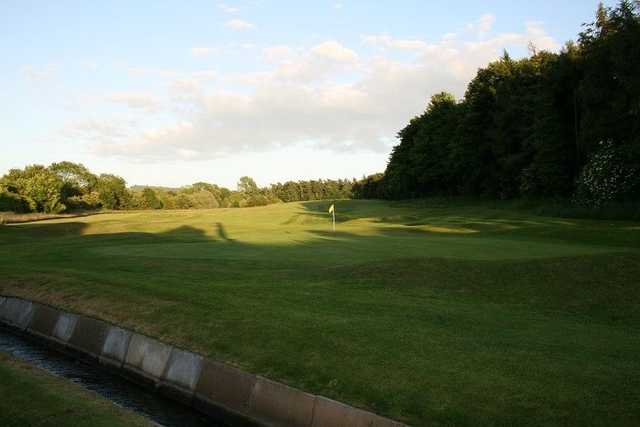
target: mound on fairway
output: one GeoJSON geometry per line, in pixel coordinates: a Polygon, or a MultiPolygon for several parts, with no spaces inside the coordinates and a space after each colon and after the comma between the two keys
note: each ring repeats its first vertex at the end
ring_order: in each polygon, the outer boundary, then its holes
{"type": "Polygon", "coordinates": [[[304,389],[350,403],[414,425],[637,425],[640,421],[640,290],[640,227],[637,223],[570,220],[535,216],[518,211],[463,204],[448,205],[351,201],[337,202],[337,232],[332,232],[326,202],[280,204],[260,208],[116,213],[0,227],[0,291],[50,303],[106,319],[304,389]]]}

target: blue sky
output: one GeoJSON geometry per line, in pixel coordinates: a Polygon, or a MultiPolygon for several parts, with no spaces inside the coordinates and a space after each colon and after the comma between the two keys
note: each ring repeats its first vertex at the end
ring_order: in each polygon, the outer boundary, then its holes
{"type": "Polygon", "coordinates": [[[592,21],[597,0],[537,1],[347,1],[115,1],[4,1],[0,15],[0,99],[0,175],[13,167],[64,160],[79,161],[95,171],[120,174],[131,184],[179,186],[202,180],[233,187],[239,176],[252,175],[261,185],[291,179],[357,177],[383,170],[396,132],[413,116],[421,112],[432,94],[446,89],[459,97],[477,69],[507,50],[516,58],[526,54],[529,41],[541,49],[557,50],[568,39],[575,39],[582,23],[592,21]]]}

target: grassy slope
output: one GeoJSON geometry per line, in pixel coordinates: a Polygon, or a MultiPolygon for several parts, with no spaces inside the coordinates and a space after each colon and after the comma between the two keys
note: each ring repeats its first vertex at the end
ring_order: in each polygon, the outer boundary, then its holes
{"type": "Polygon", "coordinates": [[[640,420],[640,290],[640,227],[637,223],[564,220],[478,206],[413,205],[366,201],[338,202],[338,233],[331,233],[325,203],[296,203],[259,208],[117,214],[0,227],[0,291],[27,296],[93,314],[238,365],[249,370],[418,425],[637,424],[640,420]]]}
{"type": "Polygon", "coordinates": [[[96,395],[66,380],[54,377],[41,370],[20,362],[0,353],[0,421],[0,425],[20,427],[30,426],[83,427],[147,426],[148,422],[133,413],[118,407],[96,395]]]}

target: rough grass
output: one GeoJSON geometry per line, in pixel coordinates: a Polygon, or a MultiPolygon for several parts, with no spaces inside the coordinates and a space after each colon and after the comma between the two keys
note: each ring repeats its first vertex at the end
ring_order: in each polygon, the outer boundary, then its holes
{"type": "Polygon", "coordinates": [[[132,412],[123,409],[104,399],[96,394],[66,380],[51,375],[39,369],[18,361],[0,352],[0,425],[7,427],[42,426],[79,427],[146,426],[150,425],[147,421],[132,412]]]}
{"type": "Polygon", "coordinates": [[[640,223],[632,222],[559,219],[486,205],[422,201],[418,204],[365,201],[337,202],[337,233],[332,233],[325,202],[283,204],[257,208],[111,214],[0,227],[0,291],[37,299],[110,320],[281,381],[418,425],[637,425],[640,421],[640,290],[640,223]]]}

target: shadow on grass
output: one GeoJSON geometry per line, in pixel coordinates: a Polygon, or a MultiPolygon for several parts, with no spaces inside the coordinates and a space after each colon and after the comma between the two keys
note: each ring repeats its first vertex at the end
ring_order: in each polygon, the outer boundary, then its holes
{"type": "MultiPolygon", "coordinates": [[[[90,234],[89,224],[80,222],[22,224],[0,227],[1,254],[0,266],[21,263],[26,270],[63,272],[73,264],[73,270],[108,277],[123,274],[131,280],[137,275],[197,284],[220,280],[229,283],[293,283],[320,282],[334,285],[363,286],[369,289],[389,288],[413,292],[430,289],[442,289],[462,297],[480,298],[486,301],[529,305],[584,313],[606,318],[636,318],[640,300],[633,278],[640,274],[637,251],[630,253],[593,250],[589,247],[512,239],[481,239],[445,233],[434,233],[412,228],[376,227],[375,234],[361,235],[346,231],[306,230],[306,239],[281,242],[248,242],[235,239],[222,222],[212,222],[213,235],[200,228],[184,225],[162,232],[126,232],[90,234]]],[[[308,215],[322,215],[319,211],[308,215]]]]}
{"type": "Polygon", "coordinates": [[[224,241],[229,242],[235,242],[235,239],[230,238],[227,233],[223,223],[217,221],[216,226],[216,231],[219,238],[224,241]]]}
{"type": "MultiPolygon", "coordinates": [[[[514,238],[500,238],[489,232],[466,235],[429,232],[411,227],[377,226],[373,234],[364,235],[342,230],[306,230],[300,239],[256,243],[236,239],[222,222],[211,222],[212,234],[201,228],[184,225],[162,232],[126,232],[90,234],[89,224],[80,222],[22,224],[0,227],[0,271],[57,272],[62,275],[77,274],[108,279],[118,277],[122,284],[147,279],[200,289],[218,282],[269,288],[275,284],[305,287],[315,282],[334,288],[392,289],[418,296],[437,290],[459,298],[511,304],[582,314],[608,320],[640,318],[640,294],[635,283],[640,273],[639,251],[557,242],[518,235],[514,238]]],[[[538,228],[557,231],[565,225],[549,224],[538,228]]],[[[319,208],[303,215],[325,215],[319,208]]],[[[586,229],[587,240],[593,237],[586,229]]]]}
{"type": "MultiPolygon", "coordinates": [[[[432,211],[410,217],[401,211],[395,224],[394,207],[375,215],[380,206],[374,203],[360,210],[352,203],[338,204],[338,222],[373,218],[372,234],[363,235],[344,230],[305,229],[297,240],[252,243],[244,241],[223,223],[213,221],[201,229],[186,224],[163,232],[126,232],[90,234],[92,225],[80,222],[39,223],[0,227],[0,271],[17,276],[37,274],[57,282],[35,292],[60,292],[82,297],[89,307],[100,297],[132,306],[170,307],[139,318],[160,323],[159,335],[175,329],[179,338],[192,334],[194,342],[242,357],[258,365],[264,374],[275,372],[284,378],[300,377],[321,391],[336,378],[353,381],[360,389],[374,392],[355,394],[354,401],[374,402],[387,411],[404,411],[419,422],[425,393],[434,388],[447,399],[466,394],[456,408],[468,408],[470,391],[481,405],[493,405],[487,416],[503,413],[500,394],[493,394],[489,387],[500,382],[506,396],[537,398],[539,386],[550,398],[539,405],[545,408],[562,401],[563,393],[543,382],[548,364],[550,383],[560,373],[584,388],[578,381],[594,380],[576,371],[594,369],[588,350],[602,358],[596,367],[608,375],[613,371],[618,379],[629,375],[633,351],[602,353],[610,342],[590,344],[593,337],[581,328],[567,328],[565,312],[635,326],[640,315],[640,294],[634,281],[640,274],[637,254],[565,257],[547,253],[554,247],[540,246],[540,254],[554,257],[505,262],[499,255],[529,254],[535,242],[525,240],[525,234],[500,242],[486,229],[473,237],[430,232],[406,225],[422,221],[476,221],[485,217],[432,211]],[[380,378],[408,378],[406,388],[376,388],[380,378]],[[584,355],[581,365],[552,364],[548,361],[573,361],[577,355],[584,355]],[[328,378],[312,377],[321,364],[328,378]],[[509,317],[528,310],[541,312],[521,317],[509,317]],[[460,257],[444,259],[447,251],[460,257]],[[574,343],[575,350],[557,342],[574,343]],[[471,258],[478,255],[488,256],[484,261],[471,258]],[[503,309],[502,304],[517,308],[513,311],[503,309]],[[398,399],[388,397],[400,392],[398,399]]],[[[327,220],[327,203],[313,203],[296,213],[306,218],[327,220]]],[[[575,233],[575,226],[544,222],[535,228],[556,234],[566,229],[575,233]]],[[[624,337],[611,341],[623,349],[631,348],[624,337]]],[[[626,395],[634,387],[614,389],[611,395],[626,395]]],[[[597,392],[610,384],[600,379],[592,388],[597,392]]],[[[339,391],[348,397],[350,383],[339,391]]],[[[275,228],[272,232],[286,234],[287,228],[275,228]]],[[[586,407],[591,401],[577,397],[586,407]]],[[[503,424],[517,424],[506,417],[503,424]]],[[[573,388],[565,396],[574,396],[573,388]]]]}
{"type": "MultiPolygon", "coordinates": [[[[397,233],[411,231],[434,235],[459,237],[463,233],[468,238],[483,238],[492,237],[504,239],[546,241],[640,249],[640,229],[635,222],[624,221],[616,222],[597,220],[566,219],[540,216],[524,212],[476,205],[455,203],[450,205],[440,202],[431,204],[403,202],[390,203],[379,201],[341,200],[336,203],[336,223],[342,224],[352,221],[366,221],[374,225],[379,233],[397,233]]],[[[305,202],[296,214],[300,217],[314,218],[315,221],[329,221],[327,210],[332,201],[305,202]]]]}

